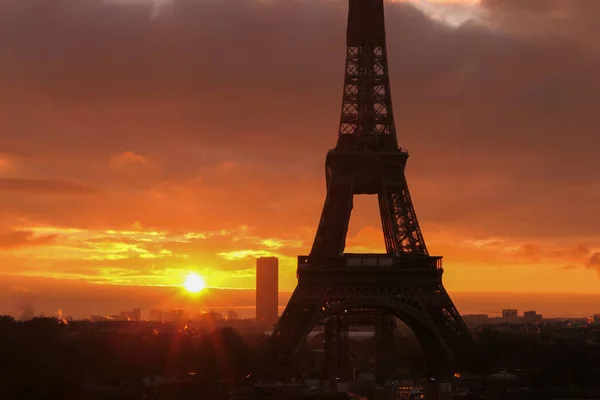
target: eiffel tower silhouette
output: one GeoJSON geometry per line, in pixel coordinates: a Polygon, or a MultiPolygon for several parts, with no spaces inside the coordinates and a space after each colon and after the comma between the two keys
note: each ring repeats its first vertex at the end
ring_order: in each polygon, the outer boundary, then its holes
{"type": "MultiPolygon", "coordinates": [[[[341,358],[347,351],[347,334],[350,316],[372,310],[401,320],[412,329],[420,341],[430,374],[451,377],[457,369],[457,361],[464,350],[471,342],[471,336],[442,283],[442,257],[429,255],[410,196],[404,171],[409,154],[398,145],[392,107],[387,57],[383,0],[349,0],[346,62],[341,117],[336,147],[327,152],[326,173],[327,193],[316,235],[309,256],[298,256],[298,284],[271,337],[271,374],[282,379],[293,375],[299,349],[310,331],[317,325],[326,323],[326,358],[341,358]],[[344,250],[354,196],[358,194],[377,195],[386,249],[386,254],[345,254],[344,250]]],[[[377,336],[390,344],[390,327],[380,318],[378,326],[384,327],[377,336]]],[[[334,360],[332,374],[338,366],[334,360]]]]}

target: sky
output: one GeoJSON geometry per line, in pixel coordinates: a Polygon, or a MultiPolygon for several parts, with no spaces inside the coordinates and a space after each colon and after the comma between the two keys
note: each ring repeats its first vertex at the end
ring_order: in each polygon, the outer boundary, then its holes
{"type": "MultiPolygon", "coordinates": [[[[296,255],[309,253],[325,196],[324,161],[327,149],[335,146],[343,79],[347,1],[335,0],[5,0],[0,3],[0,251],[0,313],[15,313],[28,302],[40,310],[59,306],[65,311],[112,313],[139,304],[162,304],[185,295],[165,286],[180,285],[190,271],[202,275],[210,289],[190,302],[200,307],[251,307],[255,257],[276,255],[280,260],[280,290],[289,294],[295,286],[296,255]]],[[[560,294],[589,299],[574,303],[572,313],[589,313],[600,305],[600,238],[600,138],[598,134],[600,97],[600,27],[594,19],[600,11],[598,0],[387,1],[386,8],[388,47],[393,99],[399,141],[411,154],[406,172],[415,207],[430,253],[444,256],[444,285],[451,294],[485,293],[495,304],[515,307],[536,306],[507,293],[560,294]]],[[[376,198],[357,197],[348,238],[348,252],[379,252],[384,250],[376,198]]],[[[477,296],[458,304],[461,311],[482,309],[477,296]]],[[[564,313],[564,299],[543,305],[546,313],[564,313]]]]}

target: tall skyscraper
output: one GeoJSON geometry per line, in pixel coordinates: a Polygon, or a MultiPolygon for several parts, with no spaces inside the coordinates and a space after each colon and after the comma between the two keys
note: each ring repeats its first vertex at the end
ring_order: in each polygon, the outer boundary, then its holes
{"type": "Polygon", "coordinates": [[[278,318],[278,258],[274,257],[262,257],[257,259],[256,264],[256,319],[275,324],[278,318]]]}

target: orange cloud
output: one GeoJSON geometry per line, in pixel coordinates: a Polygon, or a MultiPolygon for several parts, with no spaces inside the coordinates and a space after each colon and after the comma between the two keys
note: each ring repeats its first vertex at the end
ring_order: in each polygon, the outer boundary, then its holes
{"type": "Polygon", "coordinates": [[[600,252],[594,252],[590,257],[588,261],[586,266],[593,269],[597,270],[600,275],[600,252]]]}
{"type": "Polygon", "coordinates": [[[9,250],[26,247],[32,247],[48,245],[56,240],[57,236],[52,234],[48,235],[37,235],[32,231],[11,231],[11,232],[0,234],[0,250],[9,250]]]}
{"type": "Polygon", "coordinates": [[[151,159],[135,153],[131,151],[126,151],[110,158],[109,164],[111,168],[120,169],[124,169],[133,167],[138,166],[144,166],[148,167],[152,166],[156,163],[151,159]]]}
{"type": "Polygon", "coordinates": [[[4,155],[0,154],[0,173],[4,173],[9,172],[14,168],[14,163],[11,157],[4,155]]]}
{"type": "Polygon", "coordinates": [[[88,186],[74,182],[61,180],[45,179],[31,179],[9,178],[0,178],[0,191],[10,191],[42,194],[46,195],[57,194],[65,194],[72,195],[93,193],[96,191],[88,186]]]}

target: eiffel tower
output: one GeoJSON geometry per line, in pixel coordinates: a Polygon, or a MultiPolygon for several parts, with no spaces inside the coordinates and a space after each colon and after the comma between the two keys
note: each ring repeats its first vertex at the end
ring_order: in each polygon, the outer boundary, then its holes
{"type": "MultiPolygon", "coordinates": [[[[313,328],[321,323],[326,325],[326,357],[342,357],[347,350],[348,317],[371,310],[399,319],[412,329],[420,341],[430,374],[451,377],[457,369],[457,360],[471,339],[467,328],[442,284],[442,257],[429,255],[412,203],[404,172],[409,154],[398,145],[392,107],[387,58],[383,0],[349,0],[346,62],[341,117],[336,147],[328,152],[326,159],[326,174],[327,194],[314,242],[309,256],[298,256],[298,284],[271,337],[272,374],[283,380],[293,376],[300,348],[313,328]],[[344,250],[354,196],[360,194],[377,195],[386,249],[386,254],[345,254],[344,250]]],[[[377,336],[392,341],[389,329],[384,329],[377,336]]],[[[390,326],[382,318],[378,326],[390,326]]]]}

